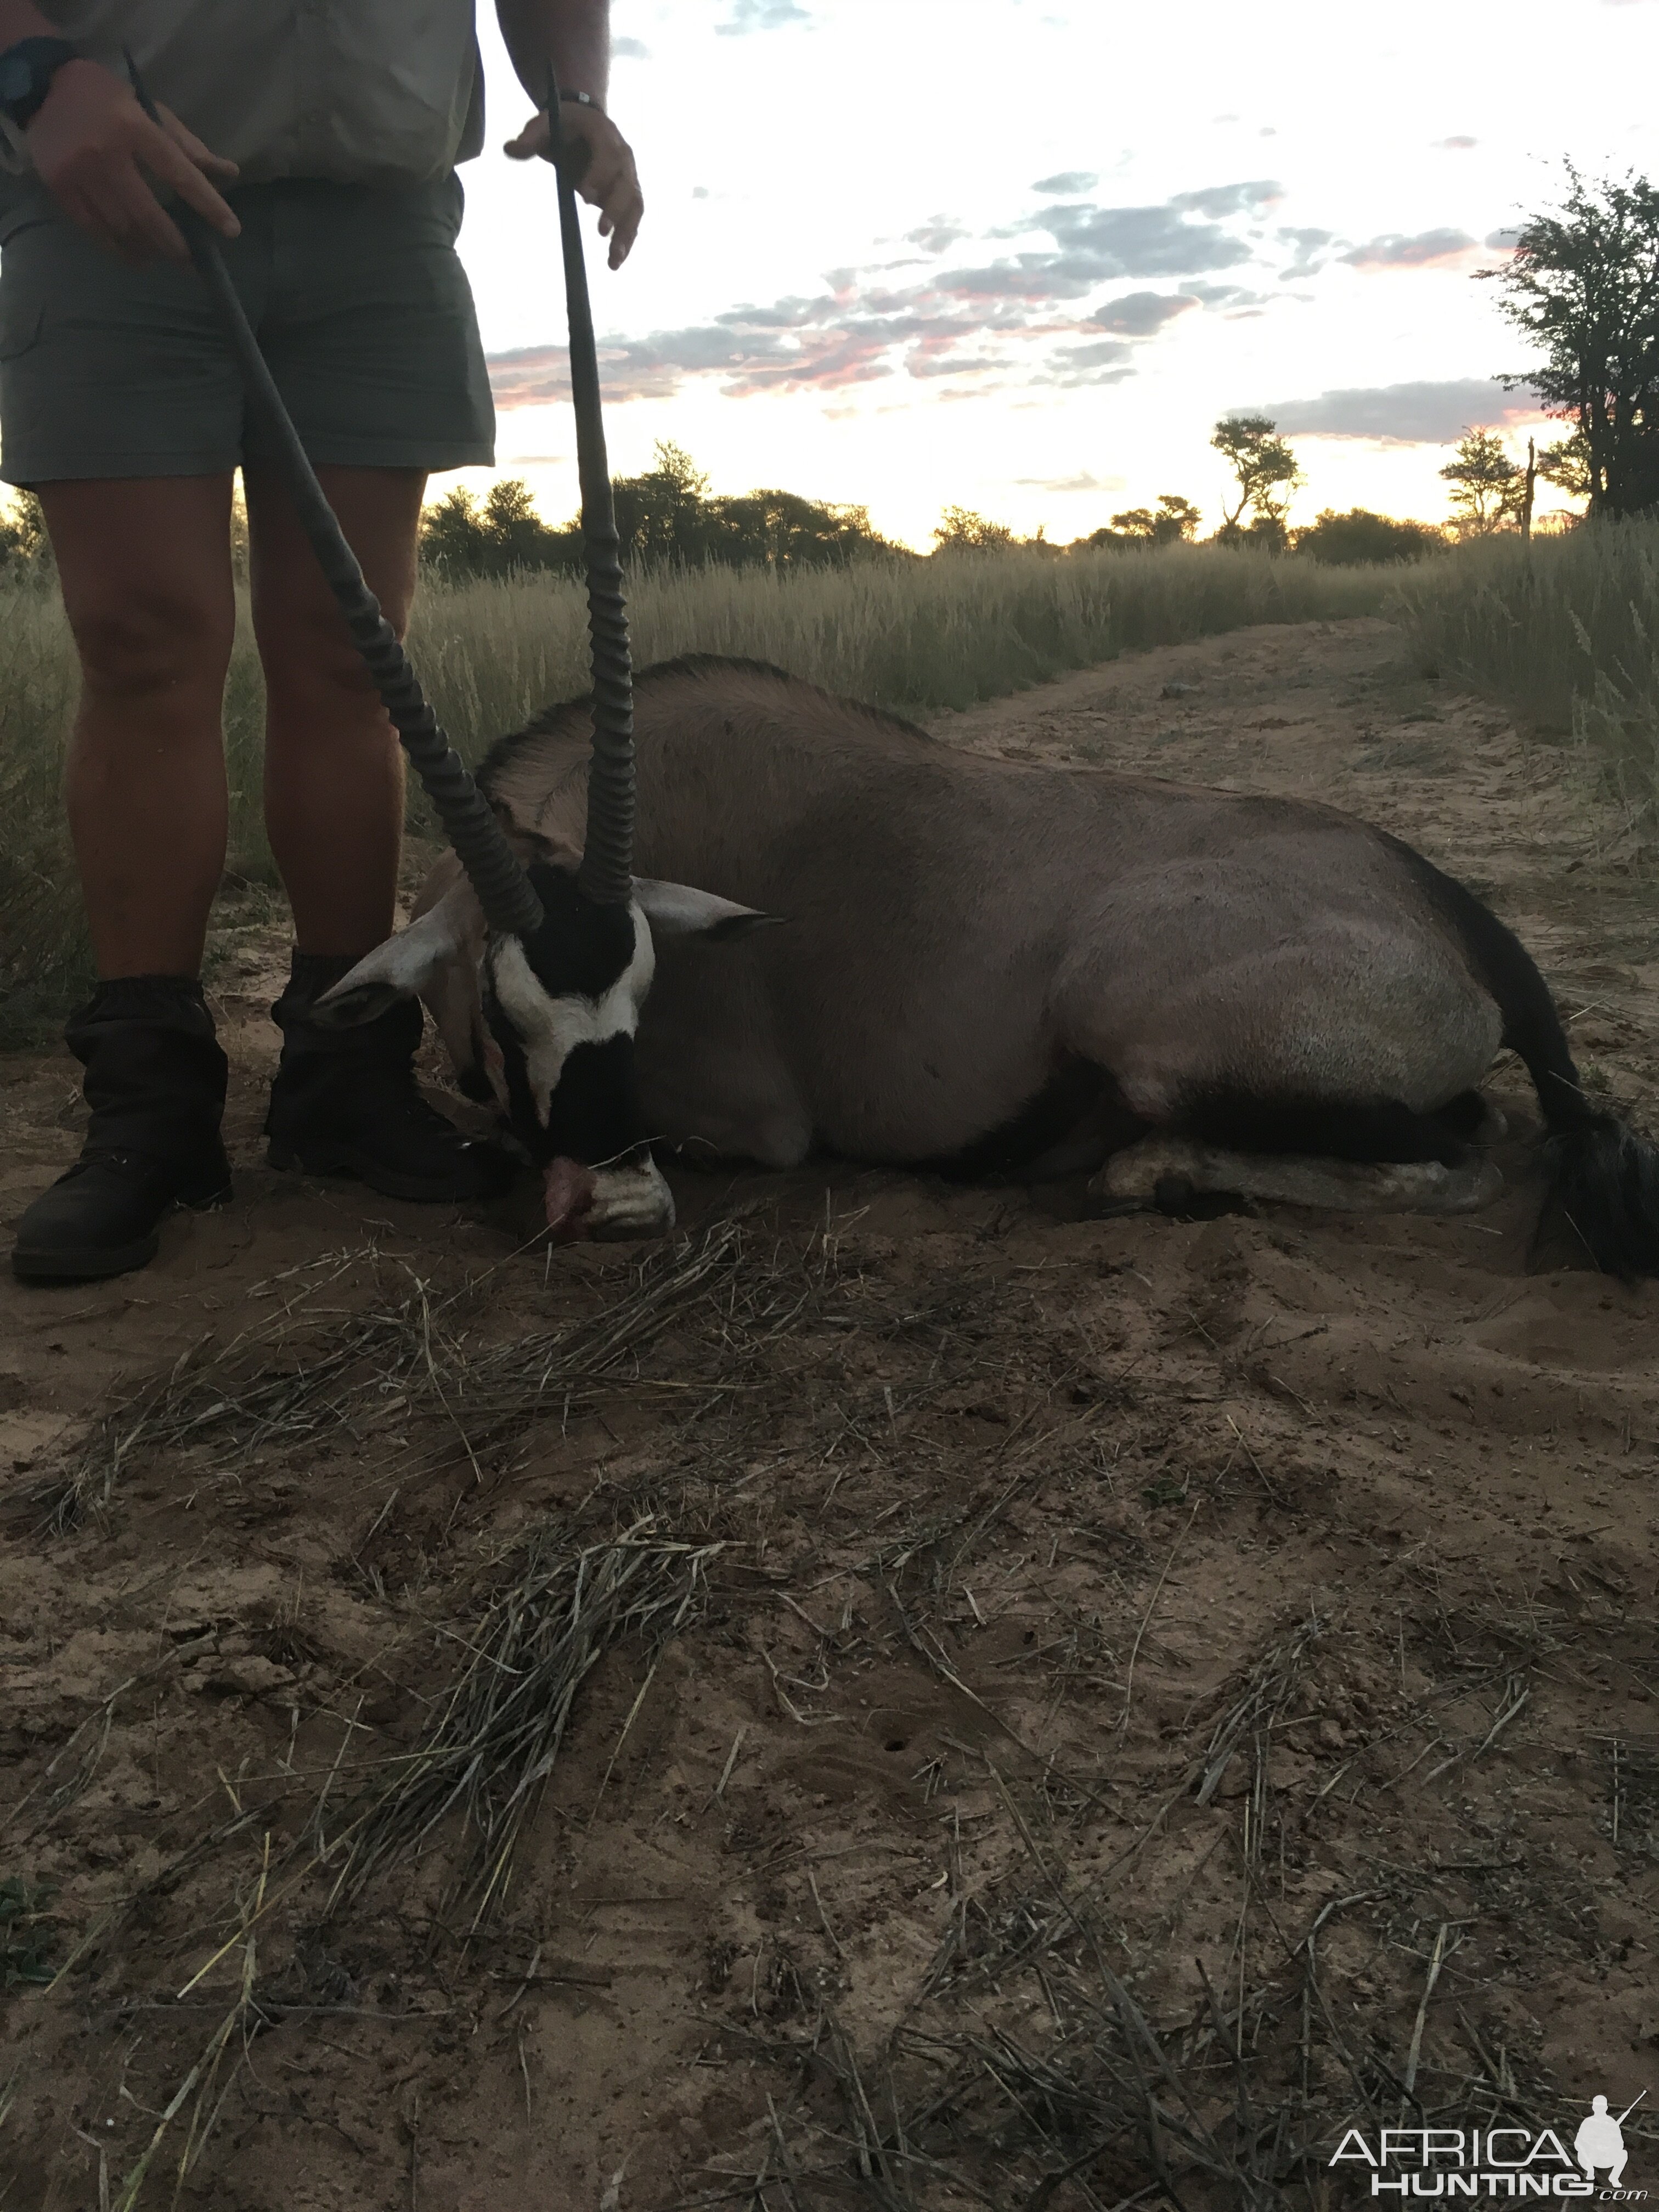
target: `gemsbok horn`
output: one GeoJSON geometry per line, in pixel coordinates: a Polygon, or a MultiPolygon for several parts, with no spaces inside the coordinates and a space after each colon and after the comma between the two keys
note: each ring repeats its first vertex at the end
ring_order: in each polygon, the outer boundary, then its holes
{"type": "Polygon", "coordinates": [[[550,64],[547,75],[548,158],[556,167],[567,302],[571,389],[575,421],[593,682],[592,736],[583,854],[578,879],[580,890],[598,904],[626,906],[630,897],[635,790],[631,664],[613,496],[604,435],[596,349],[570,152],[562,132],[559,86],[550,64]]]}

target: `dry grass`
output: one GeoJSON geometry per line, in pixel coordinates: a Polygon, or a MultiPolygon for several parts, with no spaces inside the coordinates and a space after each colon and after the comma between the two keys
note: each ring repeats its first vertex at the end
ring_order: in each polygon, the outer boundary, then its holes
{"type": "Polygon", "coordinates": [[[1653,844],[1659,810],[1659,522],[1643,520],[1603,522],[1524,543],[1510,534],[1461,548],[1453,557],[1405,573],[1395,607],[1423,659],[1504,702],[1523,726],[1555,737],[1571,735],[1587,746],[1619,799],[1642,847],[1653,844]]]}
{"type": "Polygon", "coordinates": [[[411,1451],[395,1447],[387,1460],[394,1481],[411,1480],[460,1455],[478,1473],[484,1459],[516,1448],[538,1418],[585,1411],[596,1382],[635,1362],[684,1309],[735,1270],[744,1248],[742,1225],[728,1219],[700,1236],[653,1245],[631,1269],[628,1290],[617,1301],[571,1326],[500,1339],[489,1330],[489,1291],[511,1258],[442,1293],[403,1263],[385,1262],[374,1245],[329,1255],[253,1289],[274,1310],[222,1345],[206,1336],[137,1398],[98,1421],[66,1467],[54,1468],[32,1492],[46,1528],[58,1534],[108,1508],[124,1467],[139,1453],[210,1451],[222,1471],[269,1449],[318,1449],[333,1437],[361,1443],[435,1413],[439,1430],[411,1451]],[[328,1300],[367,1276],[373,1293],[367,1302],[331,1307],[328,1300]]]}
{"type": "Polygon", "coordinates": [[[1029,1882],[963,1902],[957,1962],[877,2049],[860,2057],[830,2009],[819,2009],[797,2034],[761,2043],[797,2083],[755,2182],[811,2179],[832,2193],[814,2202],[872,2203],[895,2212],[968,2202],[1039,2212],[1065,2188],[1094,2209],[1152,2197],[1278,2212],[1306,2204],[1329,2155],[1334,2114],[1375,2134],[1381,2126],[1547,2124],[1553,2115],[1543,2086],[1521,2079],[1508,2053],[1492,2054],[1466,2017],[1458,2021],[1464,2056],[1456,2068],[1421,2064],[1422,2032],[1447,1946],[1442,1924],[1405,2051],[1349,2025],[1320,1971],[1319,1936],[1332,1915],[1362,1900],[1334,1898],[1300,1936],[1282,1926],[1257,1869],[1245,1862],[1243,1887],[1267,1932],[1260,1950],[1220,1984],[1196,1961],[1197,1991],[1187,2009],[1158,2016],[1138,1994],[1153,1962],[1094,1882],[1073,1881],[1035,1838],[1036,1808],[1022,1809],[1003,1785],[1010,1815],[1026,1850],[1029,1882]]]}
{"type": "MultiPolygon", "coordinates": [[[[1228,1550],[1264,1533],[1312,1553],[1364,1504],[1362,1483],[1330,1499],[1297,1463],[1310,1419],[1289,1398],[1248,1397],[1177,1285],[1030,1251],[987,1197],[943,1273],[916,1267],[849,1217],[783,1234],[753,1215],[568,1294],[562,1328],[481,1327],[473,1282],[417,1283],[370,1248],[266,1286],[266,1320],[110,1419],[96,1467],[167,1464],[206,1441],[222,1468],[258,1451],[312,1469],[326,1496],[325,1449],[363,1419],[368,1376],[406,1401],[374,1440],[373,1480],[387,1491],[434,1467],[486,1516],[479,1542],[418,1591],[362,1596],[421,1705],[408,1734],[375,1741],[338,1667],[305,1694],[332,1712],[340,1755],[322,1782],[257,1752],[230,1816],[176,1835],[164,1865],[77,1943],[65,1974],[102,1950],[110,2017],[158,2033],[187,1977],[236,1975],[258,1934],[264,1978],[214,1996],[141,2081],[149,2112],[211,2114],[245,2033],[333,2010],[419,2037],[499,2011],[507,1991],[606,1979],[604,1965],[556,1960],[521,1847],[544,1790],[541,1850],[590,1817],[638,1820],[623,1785],[658,1656],[684,1638],[702,1701],[743,1684],[751,1743],[775,1720],[793,1749],[879,1668],[936,1720],[920,1786],[889,1786],[877,1820],[802,1808],[757,1843],[736,1731],[696,1790],[720,1879],[764,1900],[765,1955],[703,2024],[739,2054],[726,2087],[746,2101],[677,2202],[913,2212],[1123,2206],[1289,2212],[1325,2203],[1323,2164],[1345,2125],[1559,2124],[1567,2103],[1503,2022],[1498,1944],[1517,1928],[1550,1972],[1588,1977],[1587,1886],[1565,1887],[1543,1845],[1485,1824],[1520,1737],[1588,1654],[1651,1635],[1591,1611],[1422,1586],[1400,1613],[1355,1585],[1285,1602],[1200,1690],[1172,1698],[1217,1625],[1204,1606],[1228,1550]],[[684,1418],[630,1435],[563,1506],[513,1521],[533,1433],[556,1445],[565,1400],[609,1411],[677,1382],[684,1418]],[[327,1915],[332,1948],[399,1966],[398,1996],[342,1996],[295,1962],[327,1915]],[[917,1846],[903,1887],[854,1889],[838,1844],[879,1835],[917,1846]],[[265,1887],[222,1902],[224,1863],[275,1833],[265,1887]],[[1143,1364],[1101,1329],[1152,1311],[1160,1351],[1143,1364]],[[1058,1595],[1069,1554],[1091,1562],[1086,1600],[1058,1595]],[[737,1658],[730,1614],[776,1616],[737,1658]],[[1322,1744],[1321,1723],[1347,1711],[1354,1725],[1322,1744]]],[[[1659,1790],[1652,1742],[1608,1738],[1595,1763],[1607,1836],[1626,1867],[1650,1865],[1659,1790]]],[[[63,1820],[109,1731],[110,1699],[48,1760],[22,1823],[63,1820]]],[[[141,1510],[118,1481],[116,1518],[141,1510]]]]}
{"type": "MultiPolygon", "coordinates": [[[[1142,2202],[1290,2212],[1316,2203],[1332,2146],[1346,2128],[1559,2124],[1560,2096],[1479,2023],[1479,2001],[1441,1989],[1443,1968],[1485,1915],[1470,1911],[1422,1925],[1420,1870],[1369,1858],[1296,1929],[1283,1905],[1283,1846],[1310,1826],[1345,1765],[1310,1804],[1298,1806],[1272,1786],[1275,1734],[1318,1711],[1317,1692],[1297,1688],[1331,1625],[1310,1614],[1270,1644],[1203,1735],[1169,1747],[1158,1805],[1105,1864],[1073,1874],[1066,1854],[1085,1850],[1109,1780],[1057,1784],[1051,1765],[1020,1783],[983,1750],[973,1754],[994,1787],[1018,1851],[1006,1875],[978,1890],[964,1882],[960,1819],[948,1835],[951,1917],[931,1966],[880,2041],[861,2050],[830,2002],[790,1964],[777,2013],[800,2024],[747,2035],[783,2078],[758,2170],[745,2169],[747,2190],[776,2189],[789,2204],[874,2204],[887,2212],[940,2212],[968,2203],[1037,2212],[1062,2197],[1103,2211],[1142,2202]],[[1212,1805],[1231,1761],[1242,1756],[1250,1770],[1237,1814],[1216,1834],[1236,1885],[1236,1929],[1226,1956],[1172,1965],[1167,1947],[1192,1870],[1162,1867],[1176,1807],[1212,1805]],[[1393,2019],[1353,2000],[1322,1952],[1344,1916],[1365,1920],[1417,1963],[1417,1980],[1393,2019]],[[1148,1916],[1146,1900],[1162,1894],[1167,1911],[1148,1916]]],[[[686,2198],[688,2208],[733,2201],[733,2191],[716,2188],[686,2198]]],[[[1455,1755],[1479,1758],[1498,1727],[1455,1755]]],[[[1510,1678],[1498,1711],[1516,1709],[1510,1678]]]]}
{"type": "Polygon", "coordinates": [[[554,1771],[578,1691],[612,1643],[631,1634],[653,1654],[629,1717],[630,1723],[648,1690],[662,1647],[696,1615],[708,1565],[723,1547],[675,1541],[646,1517],[611,1540],[574,1549],[562,1520],[533,1530],[513,1574],[480,1620],[455,1639],[465,1656],[428,1735],[349,1825],[349,1841],[331,1856],[319,1842],[323,1864],[340,1860],[329,1910],[350,1900],[388,1866],[416,1859],[452,1819],[459,1819],[466,1839],[441,1909],[471,1905],[471,1932],[507,1899],[517,1841],[554,1771]]]}

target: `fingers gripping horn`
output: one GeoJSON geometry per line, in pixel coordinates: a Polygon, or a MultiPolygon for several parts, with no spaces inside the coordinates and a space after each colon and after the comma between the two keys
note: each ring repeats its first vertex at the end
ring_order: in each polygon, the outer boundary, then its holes
{"type": "Polygon", "coordinates": [[[596,349],[574,186],[579,170],[562,131],[559,87],[550,64],[547,82],[548,158],[556,165],[569,334],[569,369],[576,428],[593,681],[592,741],[585,843],[579,876],[580,888],[599,904],[625,905],[629,902],[635,796],[631,665],[614,503],[603,428],[596,349]]]}
{"type": "MultiPolygon", "coordinates": [[[[240,367],[249,405],[275,457],[276,466],[376,690],[474,887],[489,924],[496,931],[526,936],[539,931],[544,917],[540,901],[495,815],[445,734],[335,517],[291,422],[210,231],[193,211],[181,204],[173,210],[194,263],[210,292],[240,367]]],[[[134,93],[151,121],[160,120],[130,52],[125,58],[134,93]]]]}

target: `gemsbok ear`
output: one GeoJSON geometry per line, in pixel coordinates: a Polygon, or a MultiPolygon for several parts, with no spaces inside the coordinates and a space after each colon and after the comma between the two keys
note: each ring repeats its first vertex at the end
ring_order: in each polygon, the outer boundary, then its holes
{"type": "Polygon", "coordinates": [[[439,969],[461,951],[465,940],[465,924],[476,903],[469,885],[463,882],[455,885],[434,908],[371,951],[316,1002],[312,1018],[326,1026],[346,1027],[372,1020],[398,1001],[419,996],[439,969]]]}
{"type": "Polygon", "coordinates": [[[756,929],[778,924],[785,918],[749,908],[686,885],[635,877],[632,881],[634,896],[656,933],[666,938],[699,936],[714,942],[725,942],[744,936],[756,929]]]}

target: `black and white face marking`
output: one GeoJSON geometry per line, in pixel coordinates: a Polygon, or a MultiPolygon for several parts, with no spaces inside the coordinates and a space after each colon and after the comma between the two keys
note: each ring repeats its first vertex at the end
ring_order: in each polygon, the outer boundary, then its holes
{"type": "MultiPolygon", "coordinates": [[[[595,905],[580,891],[575,866],[539,862],[528,870],[545,912],[544,926],[531,940],[510,935],[487,940],[477,971],[483,1033],[471,1039],[482,1068],[471,1067],[471,1052],[456,1057],[497,1097],[516,1134],[544,1175],[549,1227],[557,1237],[639,1237],[663,1233],[674,1224],[673,1198],[651,1157],[635,1088],[634,1041],[655,969],[653,931],[726,942],[772,921],[767,915],[683,884],[636,878],[629,908],[595,905]]],[[[325,1017],[344,1024],[368,1019],[388,1005],[428,990],[466,944],[471,894],[459,884],[420,920],[367,956],[320,1002],[325,1017]]]]}
{"type": "Polygon", "coordinates": [[[633,1046],[656,963],[649,925],[637,902],[626,908],[597,906],[580,891],[573,872],[538,863],[530,872],[547,918],[533,941],[510,936],[490,941],[484,951],[482,978],[485,1023],[501,1054],[501,1079],[514,1131],[539,1165],[561,1158],[594,1166],[634,1152],[645,1142],[634,1085],[633,1046]]]}

